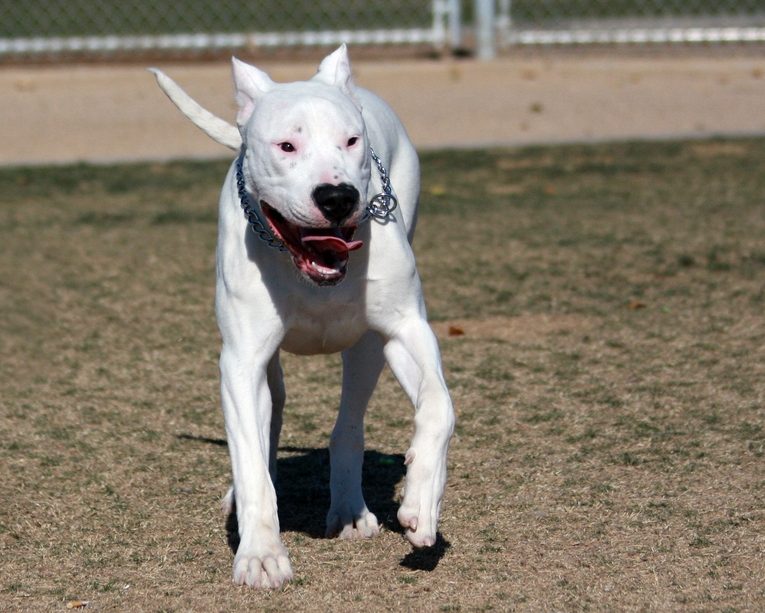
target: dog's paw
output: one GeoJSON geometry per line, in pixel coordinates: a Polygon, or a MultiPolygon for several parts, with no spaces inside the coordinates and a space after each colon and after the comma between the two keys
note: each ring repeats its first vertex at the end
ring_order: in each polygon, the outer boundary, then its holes
{"type": "Polygon", "coordinates": [[[363,511],[359,514],[355,514],[346,509],[330,509],[327,516],[325,536],[330,538],[337,537],[343,539],[357,539],[370,538],[377,535],[380,529],[376,516],[364,507],[363,511]]]}
{"type": "Polygon", "coordinates": [[[431,547],[436,543],[436,536],[438,511],[422,513],[420,508],[402,505],[397,514],[399,522],[406,530],[405,534],[412,546],[416,548],[431,547]]]}
{"type": "Polygon", "coordinates": [[[245,585],[255,588],[279,588],[294,577],[286,548],[280,543],[268,547],[256,547],[246,550],[240,545],[235,558],[233,568],[233,582],[238,585],[245,585]]]}
{"type": "Polygon", "coordinates": [[[432,547],[436,542],[436,535],[441,501],[445,483],[445,466],[438,464],[434,467],[428,466],[423,462],[416,461],[417,456],[411,448],[407,453],[406,460],[408,468],[404,496],[397,514],[398,521],[405,529],[405,535],[414,548],[432,547]]]}

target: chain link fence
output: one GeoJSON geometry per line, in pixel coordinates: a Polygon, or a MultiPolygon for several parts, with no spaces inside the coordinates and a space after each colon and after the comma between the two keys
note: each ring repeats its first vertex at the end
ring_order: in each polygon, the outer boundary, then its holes
{"type": "Polygon", "coordinates": [[[110,57],[139,53],[205,54],[240,49],[256,50],[264,48],[337,45],[342,42],[359,45],[378,44],[422,44],[444,46],[459,0],[265,0],[0,0],[0,59],[23,59],[32,57],[89,56],[110,57]]]}
{"type": "Polygon", "coordinates": [[[497,22],[501,44],[563,44],[620,43],[765,42],[765,0],[498,0],[497,22]]]}
{"type": "Polygon", "coordinates": [[[427,45],[433,48],[478,47],[480,57],[492,57],[496,46],[545,44],[745,41],[765,41],[765,0],[289,0],[0,0],[0,61],[34,59],[87,58],[120,58],[142,53],[193,57],[240,50],[256,50],[336,45],[343,41],[355,45],[427,45]],[[491,47],[482,52],[482,44],[491,47]]]}

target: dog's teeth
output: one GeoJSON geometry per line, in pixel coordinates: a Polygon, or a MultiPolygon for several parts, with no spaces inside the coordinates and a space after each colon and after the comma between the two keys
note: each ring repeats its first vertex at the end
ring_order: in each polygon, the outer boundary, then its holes
{"type": "Polygon", "coordinates": [[[333,274],[337,271],[335,269],[324,266],[312,260],[308,261],[310,267],[317,271],[323,274],[333,274]]]}

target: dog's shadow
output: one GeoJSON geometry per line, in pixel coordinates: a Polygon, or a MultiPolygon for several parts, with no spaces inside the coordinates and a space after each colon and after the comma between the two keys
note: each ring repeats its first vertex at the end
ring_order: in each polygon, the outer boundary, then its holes
{"type": "MultiPolygon", "coordinates": [[[[326,448],[280,447],[277,462],[277,493],[279,518],[281,530],[302,533],[312,538],[324,538],[325,517],[330,505],[329,490],[329,454],[326,448]]],[[[385,454],[370,449],[364,452],[364,461],[362,473],[365,500],[383,528],[403,535],[403,529],[398,522],[396,515],[398,504],[396,491],[405,475],[404,456],[400,454],[385,454]]],[[[402,558],[400,565],[409,569],[430,571],[434,570],[450,546],[439,531],[435,546],[411,551],[402,558]]],[[[227,541],[232,552],[236,553],[239,543],[237,518],[235,511],[229,514],[226,520],[227,541]]],[[[227,447],[226,440],[180,434],[180,439],[227,447]]]]}
{"type": "MultiPolygon", "coordinates": [[[[324,538],[325,517],[329,507],[329,455],[327,449],[281,447],[279,451],[283,457],[277,458],[277,492],[280,527],[284,531],[299,532],[314,538],[324,538]]],[[[375,514],[383,528],[403,535],[403,529],[397,521],[396,514],[398,506],[396,491],[405,474],[403,454],[386,454],[371,450],[364,452],[364,461],[362,474],[365,499],[369,507],[375,514]]],[[[430,571],[434,570],[451,545],[438,532],[435,546],[412,551],[403,557],[399,565],[410,569],[430,571]]],[[[237,519],[235,511],[229,514],[226,521],[227,540],[232,552],[236,553],[239,543],[237,519]]],[[[183,434],[178,438],[226,447],[226,441],[183,434]]]]}

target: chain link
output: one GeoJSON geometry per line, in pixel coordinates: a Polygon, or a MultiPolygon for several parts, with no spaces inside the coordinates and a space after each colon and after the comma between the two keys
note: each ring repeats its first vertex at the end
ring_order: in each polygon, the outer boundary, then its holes
{"type": "Polygon", "coordinates": [[[241,207],[250,226],[260,239],[264,241],[268,246],[283,252],[287,250],[283,242],[272,234],[266,223],[262,221],[256,209],[251,206],[251,200],[247,191],[243,173],[243,162],[245,154],[245,149],[243,145],[241,152],[236,161],[236,183],[241,207]]]}
{"type": "MultiPolygon", "coordinates": [[[[282,0],[262,0],[246,2],[239,0],[124,1],[0,0],[0,60],[23,61],[40,57],[58,60],[73,57],[114,58],[135,54],[142,56],[201,58],[239,50],[298,47],[321,48],[346,42],[356,45],[434,45],[436,49],[461,48],[466,41],[460,26],[471,27],[464,9],[468,0],[356,0],[352,1],[326,0],[291,2],[287,11],[282,0]]],[[[645,43],[762,42],[763,0],[489,0],[486,4],[496,6],[496,20],[490,31],[498,33],[500,44],[628,42],[645,43]]]]}
{"type": "Polygon", "coordinates": [[[383,192],[374,196],[369,203],[366,208],[368,215],[380,220],[386,221],[390,215],[398,207],[398,201],[395,195],[393,195],[390,181],[386,170],[381,160],[372,147],[370,147],[371,158],[375,163],[380,175],[383,192]]]}

